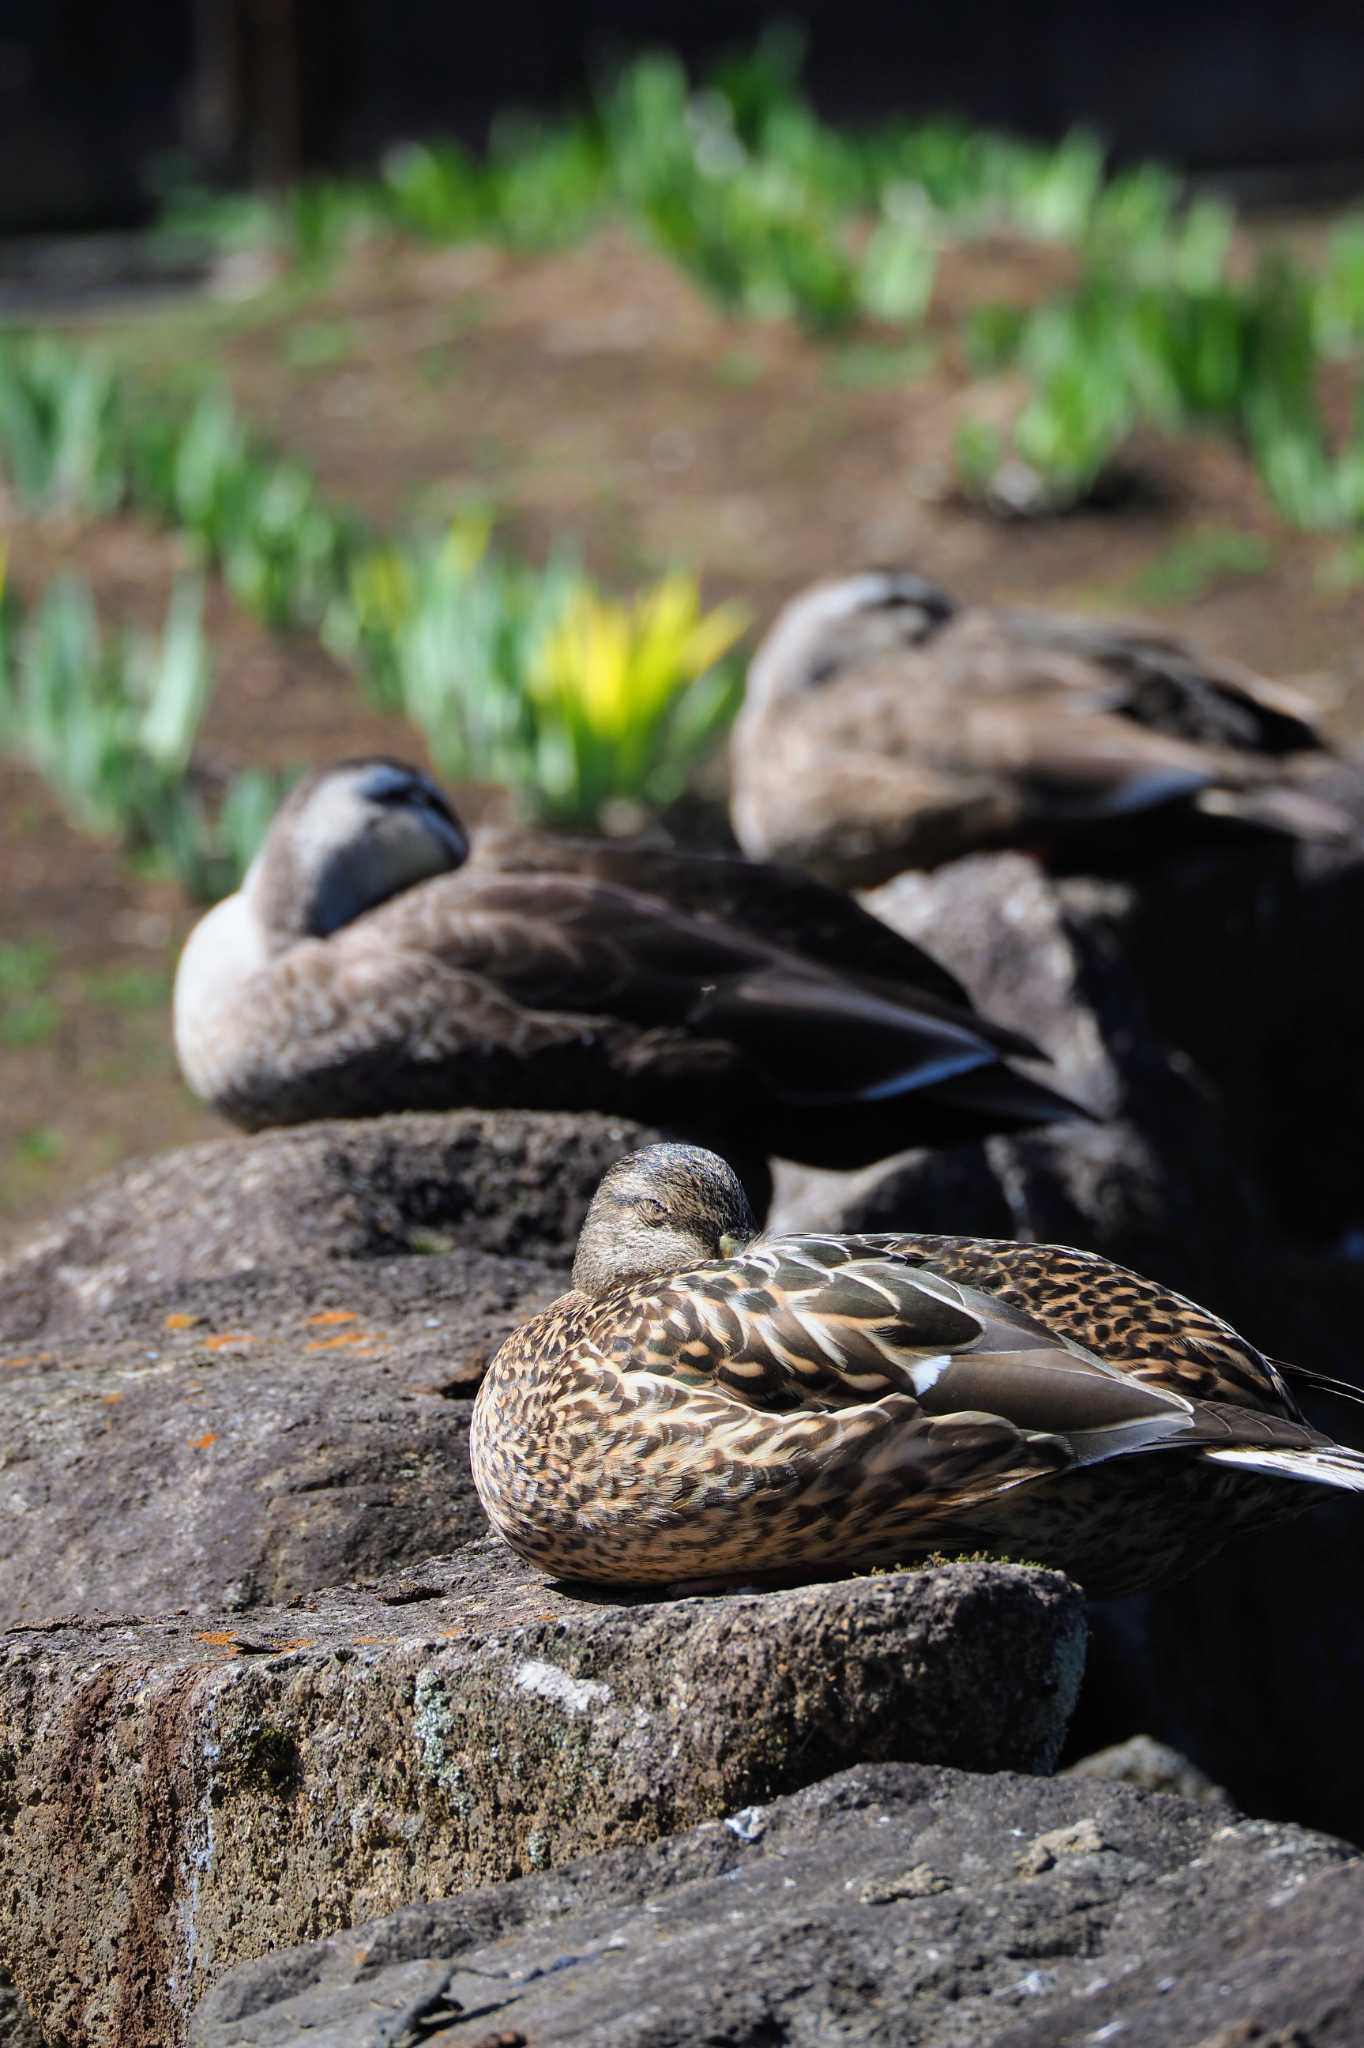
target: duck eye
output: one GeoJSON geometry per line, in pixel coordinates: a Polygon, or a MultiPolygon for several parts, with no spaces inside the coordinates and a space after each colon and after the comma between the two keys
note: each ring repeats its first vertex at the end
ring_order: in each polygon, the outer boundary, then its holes
{"type": "Polygon", "coordinates": [[[645,1197],[640,1199],[637,1206],[641,1221],[650,1226],[659,1226],[669,1221],[669,1211],[665,1203],[657,1199],[645,1197]]]}

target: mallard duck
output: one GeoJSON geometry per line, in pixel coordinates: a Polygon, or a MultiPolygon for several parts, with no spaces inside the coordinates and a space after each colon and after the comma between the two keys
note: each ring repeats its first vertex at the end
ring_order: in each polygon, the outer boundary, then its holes
{"type": "Polygon", "coordinates": [[[474,1405],[473,1476],[495,1530],[545,1571],[570,1579],[633,1582],[720,1580],[902,1563],[929,1553],[995,1552],[1064,1569],[1096,1597],[1158,1584],[1191,1570],[1238,1533],[1310,1504],[1318,1487],[1364,1491],[1364,1456],[1314,1431],[1298,1411],[1288,1380],[1344,1391],[1321,1376],[1276,1364],[1197,1304],[1094,1254],[1057,1246],[927,1235],[758,1237],[738,1178],[720,1157],[694,1146],[662,1144],[623,1158],[606,1173],[586,1216],[567,1293],[509,1337],[492,1362],[474,1405]]]}
{"type": "Polygon", "coordinates": [[[905,1146],[1079,1114],[1074,1104],[1008,1064],[1037,1050],[1022,1036],[979,1015],[952,975],[848,899],[794,872],[653,847],[492,834],[473,851],[442,793],[417,770],[386,759],[344,763],[309,777],[285,799],[242,886],[194,927],[179,962],[174,995],[174,1040],[192,1091],[246,1129],[414,1107],[509,1106],[600,1110],[817,1163],[856,1163],[905,1146]]]}
{"type": "Polygon", "coordinates": [[[842,886],[871,886],[911,867],[929,867],[980,849],[1021,845],[1099,864],[1114,854],[1157,850],[1186,835],[1238,826],[1309,838],[1340,839],[1351,827],[1340,807],[1308,785],[1333,762],[1305,701],[1281,686],[1150,629],[1032,611],[959,606],[948,594],[910,573],[871,572],[814,585],[785,606],[754,655],[732,744],[732,822],[740,845],[755,858],[786,858],[842,886]]]}

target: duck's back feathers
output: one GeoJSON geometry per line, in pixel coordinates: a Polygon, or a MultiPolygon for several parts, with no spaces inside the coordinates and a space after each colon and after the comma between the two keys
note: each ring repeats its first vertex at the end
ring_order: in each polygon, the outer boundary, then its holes
{"type": "Polygon", "coordinates": [[[1309,839],[1340,839],[1352,830],[1348,815],[1316,784],[1331,759],[1304,698],[1232,663],[1211,660],[1175,638],[1143,629],[1040,612],[979,607],[955,610],[908,645],[888,644],[869,605],[860,639],[856,619],[841,619],[838,658],[823,664],[809,645],[774,683],[771,661],[755,660],[761,681],[735,727],[733,818],[740,841],[754,856],[793,858],[844,884],[869,884],[909,866],[932,865],[971,851],[1012,844],[1087,850],[1098,860],[1145,845],[1150,852],[1198,828],[1215,833],[1230,826],[1309,839]]]}

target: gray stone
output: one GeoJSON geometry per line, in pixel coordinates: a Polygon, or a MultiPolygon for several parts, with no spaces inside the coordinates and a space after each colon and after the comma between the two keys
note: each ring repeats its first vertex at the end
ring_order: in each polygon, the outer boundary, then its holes
{"type": "Polygon", "coordinates": [[[70,2048],[175,2048],[197,1996],[233,1962],[365,1917],[730,1815],[724,1839],[751,1845],[764,1835],[764,1803],[858,1760],[923,1760],[985,1770],[1052,1768],[1079,1680],[1085,1629],[1079,1592],[1056,1574],[991,1564],[883,1574],[782,1592],[654,1601],[575,1597],[540,1580],[492,1540],[366,1593],[337,1591],[245,1618],[92,1619],[0,1636],[0,1953],[44,2031],[70,2048]]]}
{"type": "Polygon", "coordinates": [[[562,1291],[579,1221],[604,1166],[652,1134],[598,1117],[468,1113],[317,1126],[197,1146],[117,1173],[30,1237],[0,1269],[0,1378],[6,1407],[0,1462],[6,1569],[0,1577],[0,1623],[36,1620],[56,1612],[247,1609],[453,1550],[487,1528],[467,1471],[469,1406],[486,1363],[510,1329],[562,1291]]]}
{"type": "Polygon", "coordinates": [[[364,2048],[436,2038],[451,2046],[572,2043],[577,2048],[749,2048],[778,2043],[810,2048],[835,2040],[939,2048],[1128,2040],[1132,2024],[1141,2043],[1269,2043],[1254,2029],[1310,2019],[1312,2048],[1364,2041],[1364,1953],[1358,1941],[1364,1869],[1341,1844],[1294,1829],[1226,1823],[1204,1809],[1119,1786],[865,1765],[744,1817],[743,1826],[714,1822],[650,1847],[623,1849],[554,1873],[428,1905],[238,1968],[206,1996],[192,2027],[193,2048],[364,2048]]]}
{"type": "Polygon", "coordinates": [[[0,1354],[5,1420],[0,1445],[5,1570],[0,1576],[0,1626],[62,1613],[246,1610],[454,1550],[488,1529],[468,1471],[468,1426],[472,1400],[486,1363],[509,1330],[563,1289],[563,1269],[471,1250],[440,1255],[304,1265],[290,1273],[171,1283],[147,1296],[126,1290],[82,1338],[54,1338],[0,1354]]]}
{"type": "Polygon", "coordinates": [[[570,1264],[582,1217],[603,1171],[618,1157],[658,1136],[638,1125],[595,1115],[469,1111],[323,1123],[194,1145],[118,1171],[25,1240],[0,1265],[0,1342],[75,1332],[130,1298],[164,1300],[187,1283],[250,1274],[280,1274],[320,1263],[457,1249],[570,1264]]]}
{"type": "Polygon", "coordinates": [[[1121,884],[1053,879],[1023,854],[977,856],[926,875],[903,875],[864,900],[902,934],[935,950],[986,1012],[1027,1033],[1053,1058],[1053,1078],[1104,1120],[1061,1122],[1031,1133],[938,1151],[903,1154],[851,1175],[782,1167],[777,1183],[773,1219],[781,1228],[916,1229],[1078,1244],[1154,1274],[1198,1298],[1245,1303],[1246,1242],[1275,1256],[1267,1210],[1224,1114],[1197,1072],[1156,1031],[1143,988],[1123,955],[1120,924],[1130,899],[1121,884]]]}

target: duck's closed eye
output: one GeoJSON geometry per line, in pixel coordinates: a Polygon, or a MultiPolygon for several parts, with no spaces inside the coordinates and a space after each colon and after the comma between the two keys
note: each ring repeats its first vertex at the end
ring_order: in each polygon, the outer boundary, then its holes
{"type": "Polygon", "coordinates": [[[637,1212],[641,1221],[650,1226],[661,1226],[669,1220],[670,1213],[666,1204],[656,1199],[646,1197],[639,1200],[637,1204],[637,1212]]]}

